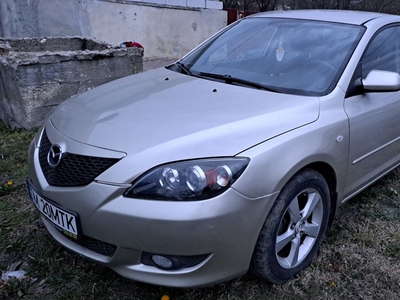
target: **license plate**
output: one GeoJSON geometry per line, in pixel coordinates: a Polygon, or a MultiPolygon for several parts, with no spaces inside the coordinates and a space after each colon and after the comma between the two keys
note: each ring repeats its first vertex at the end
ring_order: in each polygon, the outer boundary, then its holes
{"type": "Polygon", "coordinates": [[[78,230],[78,216],[76,213],[66,210],[44,198],[36,192],[28,182],[28,189],[31,201],[39,211],[51,224],[65,235],[74,239],[78,239],[79,235],[78,230]]]}

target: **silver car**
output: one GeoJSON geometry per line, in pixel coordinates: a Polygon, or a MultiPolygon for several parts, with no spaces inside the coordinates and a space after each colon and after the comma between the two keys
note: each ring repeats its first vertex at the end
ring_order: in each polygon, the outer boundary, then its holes
{"type": "Polygon", "coordinates": [[[339,206],[397,166],[400,160],[400,17],[373,13],[344,11],[278,11],[259,14],[240,20],[217,33],[180,60],[170,66],[123,78],[101,86],[65,101],[48,117],[29,148],[29,192],[33,203],[41,213],[46,228],[59,243],[83,256],[109,267],[121,275],[142,282],[175,287],[199,287],[217,283],[245,274],[249,269],[266,282],[281,284],[300,273],[312,261],[339,206]]]}

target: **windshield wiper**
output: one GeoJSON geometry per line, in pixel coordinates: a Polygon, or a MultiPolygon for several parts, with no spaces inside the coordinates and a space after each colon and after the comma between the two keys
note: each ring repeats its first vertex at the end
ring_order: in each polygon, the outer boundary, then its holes
{"type": "Polygon", "coordinates": [[[175,65],[179,67],[185,74],[189,75],[193,75],[189,68],[184,65],[183,63],[179,62],[175,63],[175,65]]]}
{"type": "Polygon", "coordinates": [[[222,80],[229,84],[238,84],[263,90],[279,93],[283,92],[282,91],[274,89],[270,87],[251,81],[239,78],[233,77],[231,75],[213,74],[215,73],[200,72],[198,75],[202,77],[208,77],[213,79],[222,80]]]}

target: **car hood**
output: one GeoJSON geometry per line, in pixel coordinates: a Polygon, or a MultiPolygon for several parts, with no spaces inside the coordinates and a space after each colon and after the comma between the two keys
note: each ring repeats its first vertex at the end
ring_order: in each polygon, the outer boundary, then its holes
{"type": "Polygon", "coordinates": [[[160,161],[200,157],[221,156],[231,156],[273,137],[316,120],[319,114],[319,99],[315,97],[306,97],[276,93],[201,79],[162,68],[123,78],[103,85],[82,94],[75,96],[64,102],[53,112],[50,119],[56,129],[65,136],[80,142],[98,147],[125,152],[129,155],[141,154],[155,158],[163,156],[160,161]]]}

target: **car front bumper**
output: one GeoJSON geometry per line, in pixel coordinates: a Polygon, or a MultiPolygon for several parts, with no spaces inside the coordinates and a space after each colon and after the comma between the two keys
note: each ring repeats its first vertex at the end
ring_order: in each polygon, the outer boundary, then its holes
{"type": "Polygon", "coordinates": [[[247,198],[232,188],[214,198],[201,201],[164,201],[133,199],[121,196],[129,186],[125,184],[117,185],[94,181],[86,186],[76,187],[55,187],[48,184],[42,172],[39,162],[38,149],[33,142],[28,151],[29,171],[29,182],[38,194],[62,208],[78,214],[81,240],[77,241],[67,237],[53,226],[44,216],[43,218],[46,228],[55,239],[64,246],[85,257],[105,265],[125,277],[143,282],[174,287],[199,287],[217,283],[239,276],[247,272],[258,235],[277,194],[254,199],[247,198]],[[194,265],[173,270],[167,270],[143,263],[143,257],[148,253],[172,257],[190,257],[203,255],[204,259],[194,265]]]}

